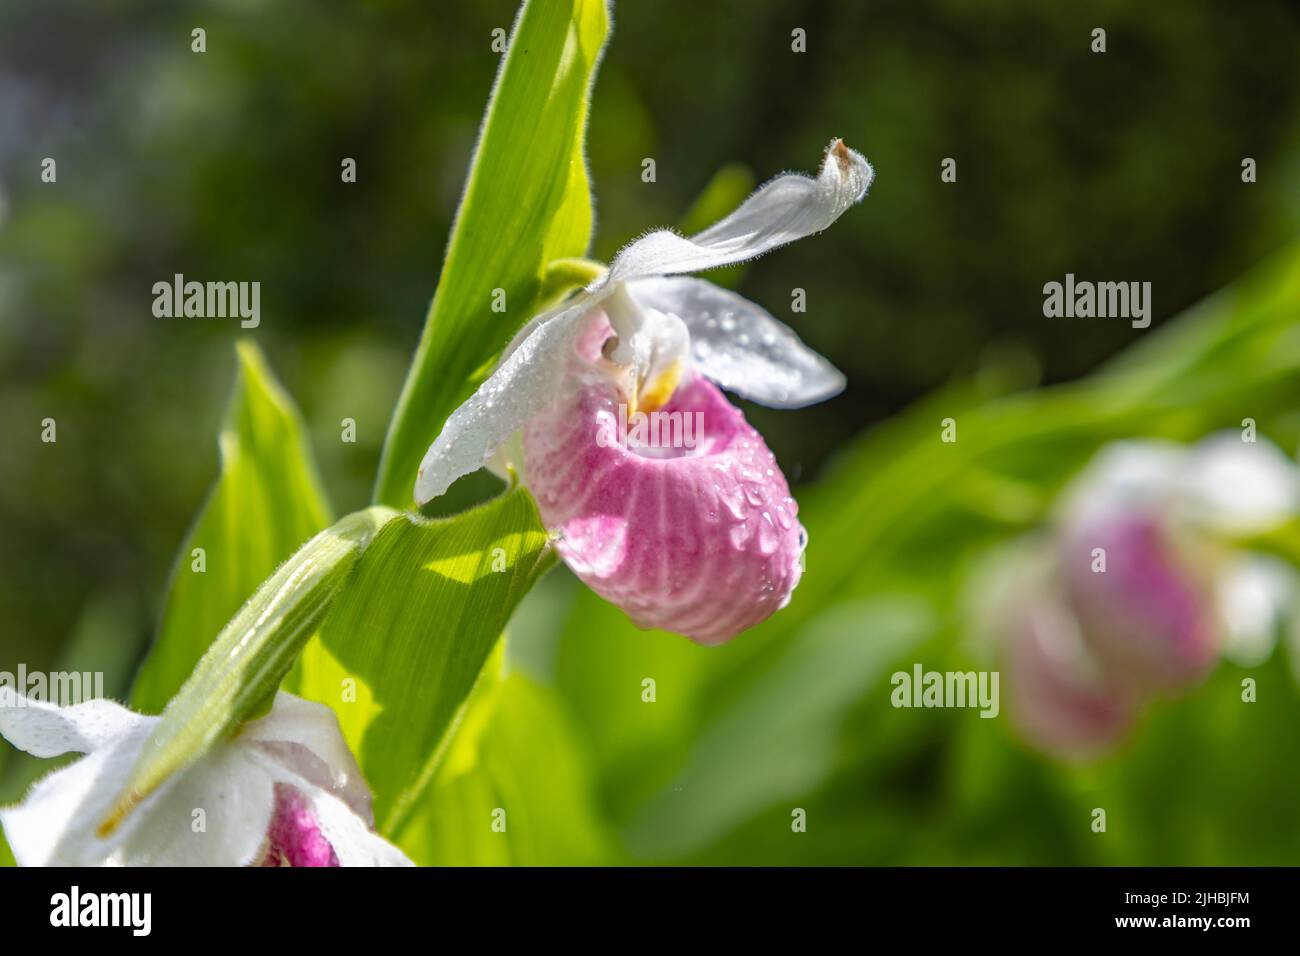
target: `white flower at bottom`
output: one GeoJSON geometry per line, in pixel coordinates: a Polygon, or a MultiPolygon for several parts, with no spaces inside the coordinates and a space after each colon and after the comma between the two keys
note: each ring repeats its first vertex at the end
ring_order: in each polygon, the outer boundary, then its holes
{"type": "Polygon", "coordinates": [[[64,707],[26,699],[9,688],[0,688],[0,734],[19,748],[44,759],[79,752],[86,756],[38,781],[21,804],[0,810],[0,822],[18,863],[25,866],[187,865],[411,866],[402,852],[373,832],[369,790],[329,708],[278,692],[271,711],[216,747],[194,765],[170,778],[104,837],[99,832],[160,718],[141,715],[105,699],[64,707]]]}

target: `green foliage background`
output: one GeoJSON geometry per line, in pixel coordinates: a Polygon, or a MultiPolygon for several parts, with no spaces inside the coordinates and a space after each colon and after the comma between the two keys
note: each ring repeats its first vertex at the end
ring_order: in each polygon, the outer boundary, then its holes
{"type": "MultiPolygon", "coordinates": [[[[1052,4],[958,1],[625,3],[617,7],[586,130],[599,259],[651,226],[689,222],[784,168],[812,169],[828,137],[840,135],[877,165],[877,186],[829,233],[725,275],[848,373],[846,395],[797,414],[746,407],[794,481],[811,538],[808,574],[787,611],[727,647],[707,652],[671,635],[639,632],[558,568],[527,596],[461,712],[434,775],[392,799],[418,799],[394,837],[421,862],[1055,863],[1289,863],[1300,855],[1297,688],[1283,652],[1258,669],[1260,703],[1238,703],[1239,672],[1226,665],[1193,696],[1160,705],[1117,754],[1090,767],[1064,767],[1022,748],[1002,721],[888,708],[888,674],[900,664],[965,667],[961,582],[990,546],[1038,522],[1051,495],[1102,441],[1145,434],[1191,439],[1250,417],[1289,451],[1300,441],[1300,299],[1297,14],[1288,3],[1052,4]],[[1141,332],[1120,321],[1043,319],[1041,286],[1066,274],[1153,282],[1156,328],[1141,332]],[[1099,838],[1087,826],[1091,807],[1107,806],[1111,832],[1099,838]],[[959,419],[958,445],[938,445],[938,420],[959,419]],[[487,828],[495,806],[511,808],[508,835],[487,828]],[[1109,52],[1090,54],[1089,32],[1106,26],[1109,52]],[[958,158],[958,183],[940,183],[939,161],[958,158]],[[807,289],[808,313],[789,315],[792,288],[807,289]],[[1259,183],[1240,182],[1241,157],[1258,160],[1259,183]],[[809,53],[790,53],[792,28],[807,30],[809,53]],[[808,810],[808,833],[790,833],[794,806],[808,810]],[[657,183],[640,181],[644,157],[656,158],[657,183]],[[640,699],[644,677],[658,684],[653,706],[640,699]]],[[[288,542],[370,502],[386,430],[430,301],[499,58],[490,33],[514,22],[514,3],[224,4],[180,11],[161,3],[17,2],[0,14],[0,670],[101,669],[121,697],[160,620],[227,618],[208,609],[166,589],[180,543],[221,527],[193,521],[214,479],[246,483],[288,542]],[[271,484],[219,460],[216,441],[234,372],[235,321],[155,320],[150,287],[178,272],[189,278],[262,281],[262,326],[251,333],[297,403],[321,471],[274,470],[271,484]],[[58,157],[58,184],[39,182],[41,157],[58,157]],[[190,53],[189,29],[205,26],[209,53],[190,53]],[[40,444],[39,422],[58,420],[58,446],[40,444]],[[341,158],[357,159],[358,183],[340,183],[341,158]],[[342,418],[357,421],[357,443],[340,441],[342,418]]],[[[491,209],[555,208],[584,183],[571,165],[551,188],[509,180],[510,152],[478,187],[491,209]]],[[[581,253],[587,223],[565,220],[532,254],[501,262],[512,297],[535,299],[547,258],[581,253]]],[[[582,118],[567,114],[512,133],[539,156],[572,148],[582,118]]],[[[473,375],[501,342],[452,315],[457,374],[473,375]]],[[[292,404],[249,433],[272,456],[299,435],[292,404]]],[[[0,750],[0,797],[15,798],[40,767],[0,750]]],[[[251,589],[293,545],[280,541],[239,569],[251,589]]],[[[467,231],[461,256],[476,264],[508,243],[491,233],[467,231]]],[[[487,477],[459,485],[444,508],[460,507],[497,490],[487,477]]],[[[442,415],[455,404],[457,382],[427,380],[442,415]]],[[[398,462],[437,430],[415,422],[398,462]]],[[[400,467],[378,492],[400,507],[400,467]]],[[[433,668],[449,636],[429,623],[433,668]]],[[[449,716],[438,713],[421,732],[436,740],[449,716]]],[[[365,767],[391,760],[376,737],[365,767]]]]}

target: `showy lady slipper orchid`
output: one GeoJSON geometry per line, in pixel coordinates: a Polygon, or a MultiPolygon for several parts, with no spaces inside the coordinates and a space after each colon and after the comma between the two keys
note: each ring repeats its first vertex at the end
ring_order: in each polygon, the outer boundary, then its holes
{"type": "Polygon", "coordinates": [[[487,464],[499,472],[514,469],[534,495],[545,524],[559,531],[557,550],[573,571],[600,595],[623,608],[639,626],[670,629],[705,644],[721,643],[784,607],[799,579],[806,536],[784,477],[762,438],[721,394],[718,386],[770,407],[797,408],[830,398],[845,386],[842,374],[760,306],[704,280],[682,275],[748,260],[824,229],[864,196],[874,175],[866,159],[837,140],[830,145],[816,179],[790,173],[768,182],[723,220],[690,238],[659,229],[624,247],[604,275],[576,296],[525,324],[492,375],[448,420],[421,464],[414,494],[420,504],[439,496],[458,478],[487,464]],[[654,414],[679,441],[648,441],[640,424],[654,414]]]}
{"type": "Polygon", "coordinates": [[[373,832],[369,791],[329,708],[279,692],[268,715],[244,725],[238,734],[168,781],[141,804],[107,838],[98,829],[117,798],[159,718],[139,715],[110,701],[95,699],[66,708],[25,698],[8,688],[0,688],[0,733],[16,747],[45,759],[76,751],[86,756],[38,781],[22,804],[0,810],[0,821],[19,865],[411,866],[404,854],[373,832]]]}
{"type": "Polygon", "coordinates": [[[1025,737],[1042,749],[1064,756],[1089,756],[1118,741],[1151,697],[1186,689],[1206,676],[1223,654],[1253,665],[1265,656],[1296,592],[1294,572],[1267,557],[1243,550],[1237,542],[1273,529],[1300,514],[1300,472],[1274,445],[1245,442],[1235,434],[1223,434],[1191,447],[1159,442],[1121,442],[1106,448],[1066,491],[1048,534],[1023,541],[975,591],[982,592],[985,624],[1002,642],[1010,714],[1025,737]]]}
{"type": "Polygon", "coordinates": [[[1300,506],[1300,472],[1276,447],[1265,442],[1248,443],[1227,432],[1189,448],[1172,444],[1124,442],[1107,449],[1068,491],[1059,521],[1058,559],[1067,596],[1097,655],[1144,690],[1175,690],[1195,683],[1215,665],[1221,653],[1247,642],[1259,643],[1258,632],[1270,630],[1290,594],[1268,560],[1234,548],[1234,538],[1266,532],[1295,516],[1300,506]],[[1261,593],[1270,597],[1262,619],[1237,598],[1244,593],[1261,593]]]}

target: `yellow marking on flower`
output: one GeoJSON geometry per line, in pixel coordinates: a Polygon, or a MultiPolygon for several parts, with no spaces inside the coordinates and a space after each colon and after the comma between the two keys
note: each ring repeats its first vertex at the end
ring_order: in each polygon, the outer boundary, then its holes
{"type": "Polygon", "coordinates": [[[652,382],[641,389],[638,403],[641,409],[646,412],[651,412],[658,409],[669,401],[676,389],[681,377],[682,369],[682,359],[675,359],[668,369],[652,382]]]}
{"type": "Polygon", "coordinates": [[[143,796],[132,791],[126,795],[119,801],[108,815],[97,827],[96,834],[101,840],[110,836],[125,818],[142,801],[143,796]]]}

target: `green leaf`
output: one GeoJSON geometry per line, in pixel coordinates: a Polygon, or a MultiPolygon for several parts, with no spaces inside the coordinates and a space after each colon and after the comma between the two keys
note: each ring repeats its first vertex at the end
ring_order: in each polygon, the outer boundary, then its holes
{"type": "Polygon", "coordinates": [[[636,814],[626,834],[629,850],[639,858],[668,859],[698,851],[770,805],[797,799],[817,786],[834,765],[840,727],[848,711],[870,690],[879,690],[880,700],[888,700],[888,675],[903,655],[913,650],[935,625],[923,602],[882,599],[834,607],[817,618],[757,674],[746,676],[742,687],[720,712],[700,722],[699,736],[681,772],[636,814]]]}
{"type": "Polygon", "coordinates": [[[384,524],[401,523],[394,510],[374,507],[346,517],[308,542],[266,580],[219,634],[179,692],[168,705],[146,745],[118,803],[100,828],[102,832],[112,831],[122,817],[172,775],[202,758],[210,748],[244,721],[258,715],[267,705],[308,639],[315,633],[335,596],[369,542],[384,524]]]}
{"type": "Polygon", "coordinates": [[[441,761],[434,781],[395,838],[404,851],[420,865],[592,865],[608,861],[615,853],[613,840],[600,815],[587,756],[579,746],[577,733],[557,693],[516,670],[502,679],[500,660],[490,661],[472,695],[453,743],[441,761]]]}
{"type": "Polygon", "coordinates": [[[138,675],[131,698],[135,709],[157,714],[184,683],[212,640],[265,578],[298,547],[331,522],[330,511],[305,436],[304,425],[293,403],[273,376],[256,346],[246,341],[237,345],[238,373],[220,436],[221,474],[189,536],[182,547],[173,570],[158,635],[138,675]]]}
{"type": "Polygon", "coordinates": [[[373,792],[376,821],[384,835],[394,833],[434,777],[447,733],[517,603],[555,559],[531,496],[517,488],[483,506],[450,518],[430,520],[407,514],[385,526],[366,551],[315,640],[305,650],[294,682],[300,694],[331,706],[373,792]]]}
{"type": "Polygon", "coordinates": [[[448,246],[443,270],[408,377],[388,432],[375,491],[375,501],[404,509],[412,505],[414,480],[420,460],[450,414],[488,374],[496,357],[536,308],[546,267],[554,260],[584,255],[590,239],[592,212],[583,148],[590,89],[609,25],[605,0],[532,0],[523,6],[497,79],[448,246]],[[495,289],[505,293],[505,313],[492,311],[495,289]]]}
{"type": "Polygon", "coordinates": [[[701,701],[712,699],[710,683],[719,674],[734,675],[739,639],[720,647],[704,649],[677,635],[657,630],[638,630],[623,611],[582,586],[557,648],[556,679],[582,728],[605,781],[604,798],[615,820],[627,820],[638,806],[667,784],[701,719],[701,701]],[[652,705],[642,700],[645,679],[655,681],[655,700],[652,705]]]}

